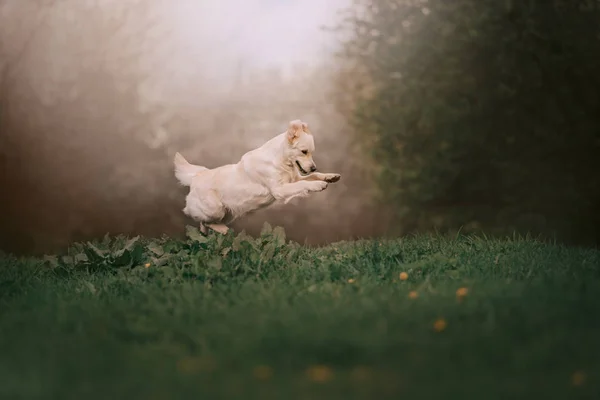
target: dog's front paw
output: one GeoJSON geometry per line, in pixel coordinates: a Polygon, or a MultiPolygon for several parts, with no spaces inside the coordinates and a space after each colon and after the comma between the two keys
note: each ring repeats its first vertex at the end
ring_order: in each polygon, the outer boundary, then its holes
{"type": "Polygon", "coordinates": [[[332,183],[338,182],[341,178],[341,175],[339,174],[332,173],[330,174],[326,174],[325,181],[325,182],[332,183]]]}
{"type": "Polygon", "coordinates": [[[314,192],[319,192],[324,190],[327,188],[328,184],[326,181],[313,181],[308,183],[310,183],[309,191],[314,192]]]}

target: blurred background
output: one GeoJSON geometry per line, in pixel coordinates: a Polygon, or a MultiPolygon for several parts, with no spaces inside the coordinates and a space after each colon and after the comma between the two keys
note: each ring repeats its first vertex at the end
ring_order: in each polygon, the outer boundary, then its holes
{"type": "Polygon", "coordinates": [[[343,180],[311,198],[261,211],[236,222],[234,229],[256,234],[265,222],[283,226],[291,239],[316,245],[345,239],[426,232],[483,232],[489,235],[531,234],[574,245],[598,245],[600,234],[600,5],[599,1],[421,0],[79,0],[0,0],[0,249],[19,254],[39,254],[64,250],[70,242],[102,237],[106,233],[183,236],[185,224],[192,224],[182,213],[186,191],[173,178],[172,157],[177,150],[191,162],[211,167],[238,161],[242,154],[285,130],[289,120],[299,118],[310,123],[317,143],[316,161],[320,170],[342,173],[343,180]]]}

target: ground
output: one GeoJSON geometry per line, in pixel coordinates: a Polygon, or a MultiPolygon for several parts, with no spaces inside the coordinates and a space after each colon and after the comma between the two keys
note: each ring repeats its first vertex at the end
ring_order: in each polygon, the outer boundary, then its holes
{"type": "Polygon", "coordinates": [[[259,239],[236,233],[204,237],[188,226],[188,240],[109,237],[98,243],[74,244],[67,255],[21,260],[4,254],[0,259],[0,398],[5,399],[179,399],[183,398],[302,399],[462,398],[487,399],[525,398],[564,399],[599,398],[600,392],[600,250],[562,247],[525,238],[498,239],[424,236],[382,241],[366,240],[312,248],[286,241],[284,231],[267,226],[259,239]]]}

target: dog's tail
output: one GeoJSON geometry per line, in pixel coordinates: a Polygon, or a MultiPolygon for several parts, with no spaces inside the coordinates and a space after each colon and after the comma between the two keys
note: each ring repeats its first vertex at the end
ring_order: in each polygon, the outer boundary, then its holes
{"type": "Polygon", "coordinates": [[[190,186],[193,178],[195,177],[197,173],[207,170],[208,168],[196,165],[190,164],[181,154],[177,152],[174,158],[175,176],[182,185],[186,186],[190,186]]]}

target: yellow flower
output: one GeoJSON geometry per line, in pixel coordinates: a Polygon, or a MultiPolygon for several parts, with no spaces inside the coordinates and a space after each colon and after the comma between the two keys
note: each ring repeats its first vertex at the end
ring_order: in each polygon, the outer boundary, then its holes
{"type": "Polygon", "coordinates": [[[447,324],[445,320],[441,318],[435,321],[433,326],[435,331],[440,332],[446,329],[447,324]]]}
{"type": "Polygon", "coordinates": [[[209,357],[202,358],[198,357],[186,357],[177,361],[177,368],[181,373],[188,374],[194,374],[199,372],[208,371],[212,371],[215,367],[215,363],[213,359],[209,357]]]}
{"type": "Polygon", "coordinates": [[[253,373],[254,377],[259,380],[266,380],[270,379],[273,373],[272,369],[268,366],[264,365],[259,365],[254,368],[253,373]]]}
{"type": "Polygon", "coordinates": [[[580,386],[584,384],[587,377],[585,373],[582,371],[576,371],[572,376],[571,381],[574,386],[580,386]]]}
{"type": "Polygon", "coordinates": [[[147,263],[143,266],[145,266],[145,268],[149,268],[151,265],[151,263],[147,263]]]}
{"type": "Polygon", "coordinates": [[[356,280],[354,278],[350,278],[349,280],[348,278],[348,283],[352,283],[351,284],[355,282],[356,280]]]}
{"type": "Polygon", "coordinates": [[[411,291],[410,293],[409,291],[408,297],[411,299],[415,299],[419,296],[418,295],[417,291],[411,291]]]}
{"type": "Polygon", "coordinates": [[[399,275],[400,280],[404,281],[408,279],[408,274],[405,272],[401,272],[399,275]]]}
{"type": "Polygon", "coordinates": [[[307,369],[306,373],[308,378],[314,382],[323,383],[329,381],[333,378],[333,371],[329,367],[322,365],[315,365],[317,366],[312,366],[307,369]]]}

